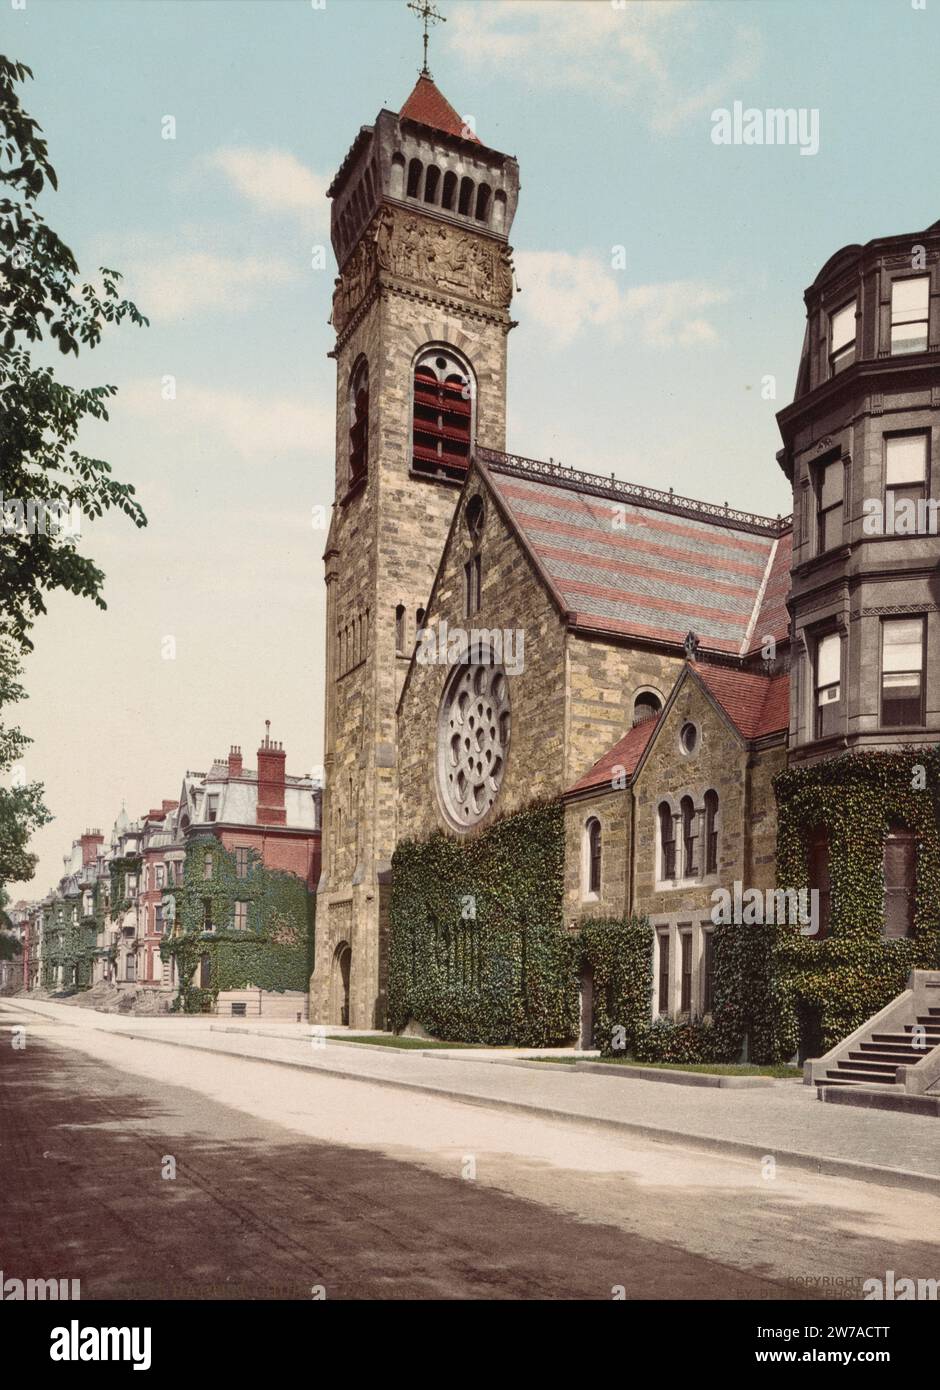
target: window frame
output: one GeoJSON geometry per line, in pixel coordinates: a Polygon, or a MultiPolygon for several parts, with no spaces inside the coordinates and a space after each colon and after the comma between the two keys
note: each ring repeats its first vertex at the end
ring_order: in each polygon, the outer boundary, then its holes
{"type": "Polygon", "coordinates": [[[846,489],[845,464],[840,454],[833,454],[815,461],[813,468],[814,473],[813,486],[815,509],[815,555],[820,556],[831,553],[844,544],[845,500],[846,489]],[[841,468],[841,485],[839,501],[824,507],[823,502],[824,481],[826,473],[830,468],[841,468]],[[838,509],[841,517],[838,540],[831,544],[825,544],[828,517],[838,509]]]}
{"type": "Polygon", "coordinates": [[[857,355],[858,313],[858,294],[841,304],[839,308],[828,311],[827,357],[830,379],[854,363],[857,355]],[[852,309],[854,327],[852,336],[837,349],[833,349],[834,327],[835,319],[849,308],[852,309]],[[842,361],[849,353],[848,360],[842,361]]]}
{"type": "Polygon", "coordinates": [[[817,740],[837,736],[845,722],[840,719],[840,730],[824,730],[821,712],[824,707],[819,698],[821,691],[837,687],[839,692],[837,699],[825,703],[829,705],[835,704],[842,705],[842,690],[844,667],[844,645],[841,632],[837,630],[828,630],[815,635],[811,665],[813,720],[813,738],[817,740]],[[839,679],[821,686],[819,679],[820,657],[823,642],[833,639],[837,640],[839,645],[839,679]]]}
{"type": "Polygon", "coordinates": [[[889,310],[888,337],[888,355],[893,356],[907,356],[929,350],[930,301],[931,295],[931,276],[929,271],[922,271],[915,274],[905,274],[892,277],[889,310]],[[919,318],[896,321],[894,301],[896,285],[912,283],[916,281],[926,282],[926,303],[923,321],[919,318]],[[896,351],[894,343],[894,327],[903,327],[922,322],[924,326],[924,341],[922,346],[896,351]]]}
{"type": "MultiPolygon", "coordinates": [[[[879,663],[879,728],[892,730],[921,729],[925,726],[926,718],[927,633],[927,616],[925,612],[907,614],[896,614],[880,617],[879,663]],[[919,621],[921,633],[920,637],[919,698],[919,719],[915,722],[888,722],[885,718],[885,634],[888,624],[919,621]]],[[[907,671],[897,671],[889,674],[902,675],[913,674],[907,671]]]]}
{"type": "Polygon", "coordinates": [[[919,486],[922,494],[920,499],[914,499],[926,502],[930,492],[931,458],[931,431],[929,427],[925,429],[886,432],[883,436],[883,470],[885,534],[906,537],[912,533],[895,531],[894,520],[896,507],[895,496],[901,490],[908,491],[919,485],[908,483],[891,484],[888,479],[888,461],[890,446],[893,442],[918,438],[923,441],[924,453],[924,467],[922,481],[919,486]],[[891,516],[890,526],[888,520],[891,516]]]}

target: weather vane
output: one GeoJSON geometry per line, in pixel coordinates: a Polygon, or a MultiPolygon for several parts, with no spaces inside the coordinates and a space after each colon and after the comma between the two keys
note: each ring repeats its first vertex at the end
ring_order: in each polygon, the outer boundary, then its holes
{"type": "Polygon", "coordinates": [[[429,23],[446,22],[446,18],[435,10],[429,0],[408,0],[408,8],[423,20],[424,32],[423,36],[424,58],[421,74],[430,78],[431,74],[428,65],[428,46],[429,36],[428,29],[429,23]]]}

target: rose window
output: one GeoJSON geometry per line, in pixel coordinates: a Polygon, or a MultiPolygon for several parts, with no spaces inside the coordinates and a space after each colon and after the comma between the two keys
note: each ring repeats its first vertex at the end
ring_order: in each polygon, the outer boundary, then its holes
{"type": "Polygon", "coordinates": [[[446,688],[440,710],[438,742],[438,787],[447,817],[458,828],[467,828],[479,822],[492,808],[498,796],[505,768],[510,735],[510,703],[507,677],[503,668],[480,665],[458,668],[446,688]]]}

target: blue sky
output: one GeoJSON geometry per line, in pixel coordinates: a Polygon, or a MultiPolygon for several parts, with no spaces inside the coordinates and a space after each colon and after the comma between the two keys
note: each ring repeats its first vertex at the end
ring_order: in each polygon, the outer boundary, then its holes
{"type": "MultiPolygon", "coordinates": [[[[176,793],[186,768],[202,769],[237,741],[250,761],[268,717],[296,773],[316,767],[322,755],[323,541],[311,509],[332,502],[334,386],[328,322],[334,265],[311,269],[311,248],[328,244],[327,184],[361,125],[404,103],[420,65],[420,24],[398,0],[29,0],[0,0],[2,51],[35,69],[22,99],[44,128],[61,185],[43,208],[90,276],[101,263],[119,268],[152,328],[120,330],[95,353],[63,368],[73,382],[113,382],[120,388],[111,423],[85,440],[136,486],[151,523],[142,533],[117,517],[87,527],[84,544],[108,573],[106,614],[73,597],[56,598],[36,631],[20,723],[36,738],[25,772],[44,781],[56,821],[36,838],[41,865],[31,893],[53,883],[71,839],[87,825],[110,826],[124,799],[132,816],[176,793]],[[175,377],[176,400],[161,398],[165,376],[175,377]],[[166,116],[175,118],[176,139],[162,139],[166,116]]],[[[513,235],[519,280],[510,345],[509,448],[767,514],[790,511],[773,414],[790,399],[803,332],[802,290],[842,244],[924,227],[940,217],[937,168],[939,0],[733,0],[623,5],[605,0],[439,0],[448,22],[432,34],[431,67],[441,89],[487,143],[519,157],[522,189],[513,235]],[[818,109],[820,152],[805,157],[794,147],[713,145],[711,111],[743,105],[818,109]],[[776,400],[761,397],[764,377],[776,377],[776,400]],[[612,247],[624,247],[623,268],[613,269],[612,247]]]]}

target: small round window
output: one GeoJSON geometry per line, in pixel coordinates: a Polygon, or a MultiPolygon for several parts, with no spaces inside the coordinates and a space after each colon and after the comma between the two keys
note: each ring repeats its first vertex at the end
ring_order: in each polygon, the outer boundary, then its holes
{"type": "Polygon", "coordinates": [[[680,733],[680,743],[683,752],[687,754],[694,753],[698,745],[699,739],[699,731],[694,723],[688,721],[682,725],[680,733]]]}

